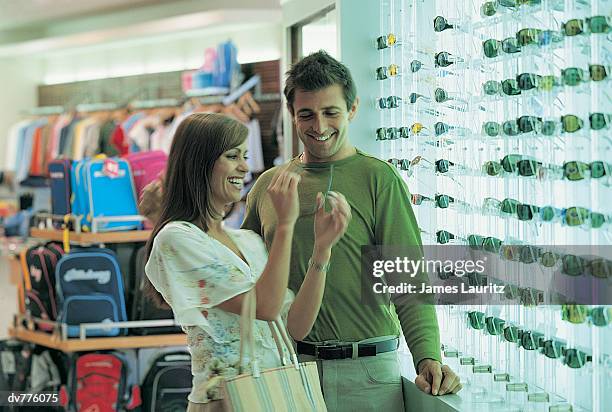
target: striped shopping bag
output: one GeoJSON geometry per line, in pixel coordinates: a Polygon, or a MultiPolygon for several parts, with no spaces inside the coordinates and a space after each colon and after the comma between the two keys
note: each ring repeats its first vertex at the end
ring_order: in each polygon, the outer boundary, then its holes
{"type": "MultiPolygon", "coordinates": [[[[225,410],[235,412],[282,412],[286,411],[315,412],[322,412],[327,411],[321,390],[316,362],[299,363],[295,351],[282,321],[278,318],[275,322],[268,322],[283,366],[276,368],[260,371],[256,361],[251,362],[250,370],[233,378],[226,379],[223,384],[225,410]],[[291,357],[291,362],[287,365],[282,347],[284,343],[291,357]]],[[[248,368],[243,364],[246,347],[254,354],[253,325],[255,314],[256,297],[254,288],[244,296],[241,318],[241,333],[240,366],[243,372],[248,368]]]]}

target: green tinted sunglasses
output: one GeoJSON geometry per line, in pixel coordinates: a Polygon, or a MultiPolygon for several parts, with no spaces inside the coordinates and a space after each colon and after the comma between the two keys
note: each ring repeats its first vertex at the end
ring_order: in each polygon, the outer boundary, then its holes
{"type": "Polygon", "coordinates": [[[612,261],[607,260],[602,258],[597,258],[599,259],[594,259],[588,262],[587,269],[587,273],[595,277],[604,279],[612,277],[612,261]]]}
{"type": "Polygon", "coordinates": [[[521,335],[520,342],[520,346],[526,350],[534,350],[538,349],[543,346],[544,336],[542,333],[534,331],[524,331],[521,335]]]}
{"type": "Polygon", "coordinates": [[[532,44],[539,44],[541,35],[543,30],[531,28],[525,28],[520,30],[516,34],[516,38],[520,46],[526,46],[532,44]]]}
{"type": "Polygon", "coordinates": [[[584,33],[584,21],[581,19],[571,19],[561,25],[561,31],[567,36],[575,36],[584,33]]]}
{"type": "Polygon", "coordinates": [[[516,326],[506,326],[503,330],[503,335],[504,339],[508,342],[514,343],[518,343],[522,334],[522,330],[520,329],[516,326]]]}
{"type": "Polygon", "coordinates": [[[499,123],[493,121],[489,121],[484,123],[482,128],[483,134],[484,134],[490,137],[495,137],[499,135],[501,127],[499,123]]]}
{"type": "Polygon", "coordinates": [[[540,130],[542,126],[542,118],[533,116],[522,116],[517,119],[518,129],[523,133],[527,133],[540,130]]]}
{"type": "Polygon", "coordinates": [[[504,122],[503,121],[502,128],[503,132],[505,135],[513,137],[513,136],[517,136],[520,132],[519,126],[517,120],[509,120],[504,122]]]}
{"type": "Polygon", "coordinates": [[[542,163],[538,161],[526,159],[524,159],[517,162],[518,175],[525,177],[535,176],[542,167],[542,163]]]}
{"type": "Polygon", "coordinates": [[[590,64],[589,67],[589,71],[590,79],[593,81],[601,81],[607,78],[608,76],[608,69],[606,66],[598,64],[590,64]]]}
{"type": "Polygon", "coordinates": [[[492,317],[490,316],[485,318],[485,324],[487,331],[490,335],[499,335],[503,334],[503,332],[505,324],[505,320],[502,319],[497,317],[492,317]]]}
{"type": "Polygon", "coordinates": [[[445,230],[440,230],[436,232],[436,238],[438,243],[441,244],[445,244],[449,242],[450,240],[455,239],[455,235],[445,230]]]}
{"type": "Polygon", "coordinates": [[[596,326],[601,327],[609,325],[611,323],[612,315],[612,307],[597,307],[590,309],[582,305],[562,305],[562,320],[577,324],[582,324],[588,322],[596,326]]]}
{"type": "Polygon", "coordinates": [[[468,312],[468,320],[470,324],[470,325],[473,329],[480,330],[484,329],[485,325],[485,315],[483,312],[475,311],[472,311],[468,312]]]}
{"type": "Polygon", "coordinates": [[[553,88],[562,84],[561,82],[556,76],[552,75],[545,75],[541,77],[539,81],[538,88],[541,91],[551,91],[553,88]]]}
{"type": "Polygon", "coordinates": [[[539,259],[542,252],[542,249],[538,247],[530,245],[521,245],[519,248],[518,259],[521,263],[528,264],[532,264],[538,262],[539,259]]]}
{"type": "Polygon", "coordinates": [[[437,207],[442,208],[448,208],[450,204],[455,202],[454,198],[445,194],[438,194],[440,195],[435,195],[435,200],[437,207]]]}
{"type": "Polygon", "coordinates": [[[561,117],[561,123],[563,131],[569,133],[573,133],[583,128],[583,120],[578,117],[574,115],[565,115],[561,117]]]}
{"type": "Polygon", "coordinates": [[[524,156],[517,154],[512,154],[504,156],[501,160],[501,164],[504,170],[509,173],[515,173],[517,169],[517,163],[524,158],[522,157],[524,156]]]}
{"type": "Polygon", "coordinates": [[[501,86],[500,82],[493,80],[488,80],[490,81],[486,81],[483,85],[483,90],[485,94],[490,96],[492,95],[496,95],[500,94],[502,86],[501,86]]]}
{"type": "Polygon", "coordinates": [[[601,130],[609,127],[612,122],[612,115],[608,114],[600,113],[591,113],[589,116],[590,128],[593,130],[601,130]]]}
{"type": "Polygon", "coordinates": [[[547,357],[551,359],[557,359],[561,357],[563,352],[566,348],[566,346],[564,343],[554,340],[550,339],[542,342],[541,353],[547,357]]]}
{"type": "Polygon", "coordinates": [[[487,161],[484,165],[485,172],[490,176],[497,176],[503,173],[504,171],[500,163],[495,161],[487,161]]]}
{"type": "Polygon", "coordinates": [[[579,276],[584,273],[587,263],[586,259],[575,255],[564,255],[561,260],[562,264],[561,273],[571,276],[579,276]]]}
{"type": "Polygon", "coordinates": [[[576,369],[582,368],[586,363],[592,361],[592,356],[585,353],[577,349],[567,349],[563,351],[563,363],[571,368],[576,369]]]}
{"type": "Polygon", "coordinates": [[[581,83],[586,81],[587,77],[586,71],[581,68],[573,67],[572,67],[561,70],[561,77],[564,85],[569,86],[575,86],[581,83]]]}
{"type": "MultiPolygon", "coordinates": [[[[534,205],[526,204],[517,204],[516,213],[519,220],[524,221],[531,221],[534,217],[539,215],[539,207],[534,205]]],[[[522,263],[527,263],[526,261],[522,263]]]]}
{"type": "Polygon", "coordinates": [[[516,79],[507,79],[503,81],[502,80],[501,86],[502,84],[502,92],[507,95],[510,96],[518,95],[521,93],[521,89],[519,88],[518,83],[516,79]]]}
{"type": "Polygon", "coordinates": [[[540,131],[543,135],[548,136],[553,136],[556,132],[558,123],[554,121],[550,120],[547,120],[542,122],[540,131]]]}
{"type": "Polygon", "coordinates": [[[610,32],[611,26],[611,20],[610,16],[597,15],[599,16],[594,16],[586,19],[586,23],[589,28],[590,33],[597,34],[606,33],[610,32]]]}
{"type": "Polygon", "coordinates": [[[516,214],[517,207],[519,203],[517,200],[509,198],[505,198],[501,203],[500,208],[501,212],[505,213],[506,214],[512,214],[512,215],[516,214]]]}
{"type": "Polygon", "coordinates": [[[563,176],[568,180],[573,181],[582,180],[585,178],[586,174],[590,169],[590,165],[586,163],[578,161],[571,161],[563,163],[563,176]]]}
{"type": "Polygon", "coordinates": [[[554,207],[552,206],[545,206],[540,208],[540,219],[545,222],[551,222],[562,217],[562,210],[554,207]]]}
{"type": "Polygon", "coordinates": [[[542,76],[532,73],[522,73],[517,76],[518,87],[522,90],[525,91],[537,88],[542,78],[542,76]]]}

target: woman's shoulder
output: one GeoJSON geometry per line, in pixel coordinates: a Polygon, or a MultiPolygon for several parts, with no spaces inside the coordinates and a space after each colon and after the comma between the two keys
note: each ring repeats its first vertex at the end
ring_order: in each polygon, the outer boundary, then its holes
{"type": "Polygon", "coordinates": [[[185,221],[174,221],[166,224],[157,234],[155,240],[158,243],[174,242],[184,240],[197,240],[201,241],[206,239],[204,232],[192,223],[185,221]]]}

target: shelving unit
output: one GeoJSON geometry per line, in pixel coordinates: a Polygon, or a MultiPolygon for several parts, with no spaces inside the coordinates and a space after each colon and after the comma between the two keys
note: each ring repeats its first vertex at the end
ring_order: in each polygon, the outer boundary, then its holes
{"type": "MultiPolygon", "coordinates": [[[[117,349],[158,347],[169,346],[182,346],[187,344],[185,333],[137,336],[101,337],[80,339],[76,338],[62,339],[58,333],[48,333],[29,329],[16,322],[14,326],[9,329],[9,335],[13,338],[66,352],[70,352],[117,349]]],[[[111,232],[103,233],[81,233],[69,232],[70,243],[85,246],[95,244],[147,242],[152,232],[150,229],[140,231],[111,232]]],[[[30,238],[63,242],[64,231],[60,230],[32,228],[30,238]]],[[[20,275],[21,267],[18,259],[11,259],[11,279],[16,283],[20,281],[20,275]]]]}
{"type": "Polygon", "coordinates": [[[88,338],[83,340],[76,338],[61,340],[59,336],[42,332],[29,330],[23,327],[15,327],[9,329],[9,335],[16,339],[33,343],[65,352],[71,352],[101,350],[157,347],[186,345],[186,335],[182,334],[151,335],[145,336],[130,336],[95,338],[88,338]]]}
{"type": "MultiPolygon", "coordinates": [[[[112,232],[100,233],[80,233],[70,232],[69,238],[71,243],[75,243],[81,245],[87,245],[99,243],[119,243],[146,242],[149,238],[152,232],[151,230],[143,230],[139,231],[112,232]]],[[[51,240],[60,242],[63,241],[63,231],[56,230],[32,228],[30,236],[34,238],[51,240]]]]}

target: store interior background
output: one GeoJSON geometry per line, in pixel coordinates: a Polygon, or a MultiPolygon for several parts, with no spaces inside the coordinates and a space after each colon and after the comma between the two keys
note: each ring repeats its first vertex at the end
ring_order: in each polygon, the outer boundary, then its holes
{"type": "MultiPolygon", "coordinates": [[[[373,74],[377,66],[389,63],[374,46],[374,40],[383,33],[379,28],[388,16],[381,16],[381,2],[366,0],[184,0],[174,1],[136,0],[90,0],[79,2],[67,0],[24,0],[20,1],[0,1],[0,136],[5,136],[11,126],[24,117],[24,113],[38,105],[38,86],[135,75],[198,69],[203,63],[205,50],[231,38],[238,50],[238,61],[242,64],[274,60],[280,60],[280,74],[284,73],[292,61],[315,50],[324,49],[344,62],[352,71],[361,101],[360,111],[350,129],[351,141],[361,149],[378,156],[385,154],[380,142],[375,142],[373,131],[381,124],[381,114],[375,107],[375,99],[380,96],[380,86],[373,74]]],[[[5,338],[17,304],[15,287],[9,282],[10,266],[4,259],[0,267],[0,299],[4,310],[0,311],[0,337],[5,338]]],[[[284,138],[279,155],[285,159],[300,151],[300,145],[292,131],[288,115],[284,109],[284,138]]],[[[421,40],[432,43],[431,18],[421,19],[429,31],[421,40]]],[[[0,145],[0,166],[4,163],[5,145],[0,145]]],[[[604,393],[599,393],[593,403],[603,405],[604,393]]],[[[580,232],[585,245],[592,240],[587,233],[580,232]]],[[[579,375],[570,382],[579,386],[579,375]]],[[[9,192],[0,192],[0,196],[10,196],[9,192]]],[[[564,325],[568,330],[575,325],[564,325]]]]}
{"type": "MultiPolygon", "coordinates": [[[[82,81],[198,69],[203,65],[205,50],[231,39],[237,47],[239,64],[279,60],[283,74],[291,58],[287,46],[292,27],[301,22],[299,30],[300,39],[299,54],[304,55],[323,48],[337,57],[335,1],[263,0],[185,0],[171,1],[149,0],[90,0],[82,2],[67,0],[0,1],[0,134],[5,138],[12,125],[28,116],[28,111],[39,106],[39,87],[82,81]]],[[[6,310],[0,311],[0,337],[5,338],[13,319],[13,308],[17,307],[15,286],[9,281],[11,265],[6,260],[0,267],[0,300],[6,310]]],[[[290,140],[279,148],[279,156],[286,158],[295,151],[290,140]]],[[[12,199],[16,196],[4,187],[0,189],[0,198],[12,199]]],[[[72,106],[82,103],[122,103],[118,102],[98,102],[87,98],[83,100],[66,103],[72,106]]],[[[4,168],[6,147],[0,144],[0,169],[4,168]]]]}

